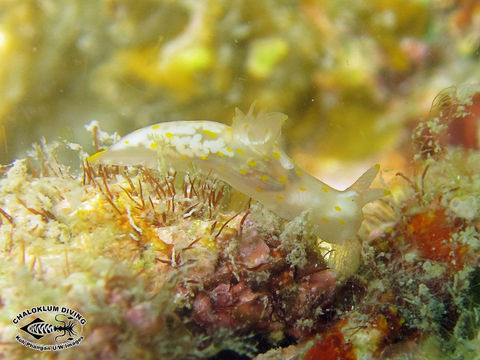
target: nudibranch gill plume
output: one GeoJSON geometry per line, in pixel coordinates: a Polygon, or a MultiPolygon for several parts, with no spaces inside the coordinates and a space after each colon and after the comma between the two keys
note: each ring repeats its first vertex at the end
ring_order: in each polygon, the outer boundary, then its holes
{"type": "Polygon", "coordinates": [[[237,108],[231,127],[223,124],[211,121],[177,121],[160,123],[139,129],[127,135],[108,149],[90,157],[89,161],[112,165],[141,165],[151,168],[166,167],[183,168],[192,163],[200,169],[213,172],[222,180],[261,203],[266,207],[284,219],[293,219],[306,211],[313,233],[328,243],[342,243],[356,234],[361,223],[363,215],[361,210],[364,205],[385,195],[383,189],[368,189],[379,169],[379,165],[372,166],[352,185],[344,191],[338,191],[297,167],[279,146],[282,125],[287,118],[285,114],[279,112],[254,114],[252,106],[246,115],[237,108]]]}

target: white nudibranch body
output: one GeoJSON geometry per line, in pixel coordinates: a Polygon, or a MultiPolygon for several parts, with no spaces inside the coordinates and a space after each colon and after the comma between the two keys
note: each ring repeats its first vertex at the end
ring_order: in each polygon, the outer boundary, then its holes
{"type": "Polygon", "coordinates": [[[336,190],[297,167],[279,146],[281,127],[287,116],[281,113],[261,113],[253,115],[253,105],[247,114],[237,110],[231,127],[220,123],[209,121],[180,121],[160,123],[137,130],[127,135],[107,150],[91,156],[89,161],[115,165],[142,165],[152,168],[167,166],[182,167],[191,163],[202,169],[213,172],[221,179],[240,191],[250,196],[281,217],[287,219],[292,219],[307,211],[308,219],[314,233],[323,240],[332,243],[341,243],[355,235],[362,221],[362,208],[365,204],[381,197],[385,192],[380,189],[368,189],[380,166],[375,165],[364,173],[354,184],[344,191],[336,190]]]}

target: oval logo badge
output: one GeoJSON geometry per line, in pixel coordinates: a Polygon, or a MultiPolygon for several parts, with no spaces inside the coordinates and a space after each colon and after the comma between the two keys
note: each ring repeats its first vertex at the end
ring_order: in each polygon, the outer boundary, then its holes
{"type": "Polygon", "coordinates": [[[20,313],[11,321],[17,326],[17,334],[15,338],[21,344],[32,349],[42,351],[56,351],[70,348],[79,344],[84,339],[83,334],[83,327],[87,321],[81,314],[72,309],[55,305],[32,307],[20,313]]]}

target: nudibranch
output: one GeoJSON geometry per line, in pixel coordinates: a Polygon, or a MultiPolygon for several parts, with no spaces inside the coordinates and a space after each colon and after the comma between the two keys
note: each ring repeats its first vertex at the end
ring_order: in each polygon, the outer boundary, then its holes
{"type": "Polygon", "coordinates": [[[214,172],[219,178],[238,190],[253,198],[284,219],[292,219],[307,211],[308,220],[313,232],[323,240],[332,243],[341,243],[355,235],[359,228],[363,217],[362,208],[365,204],[379,198],[385,193],[382,189],[368,189],[379,169],[378,165],[371,167],[352,185],[344,191],[334,189],[296,166],[279,146],[282,125],[288,116],[278,112],[253,114],[253,104],[247,115],[237,109],[231,127],[223,124],[211,121],[177,121],[160,123],[139,129],[127,135],[108,149],[90,157],[90,161],[113,165],[141,165],[151,168],[170,166],[181,168],[192,163],[200,169],[214,172]]]}

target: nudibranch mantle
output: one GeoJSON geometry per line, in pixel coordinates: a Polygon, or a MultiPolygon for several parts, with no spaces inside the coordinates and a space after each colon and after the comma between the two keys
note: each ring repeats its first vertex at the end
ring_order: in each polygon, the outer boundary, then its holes
{"type": "Polygon", "coordinates": [[[367,203],[379,198],[385,193],[382,189],[368,189],[379,169],[378,165],[371,167],[351,186],[343,191],[336,190],[297,167],[279,146],[282,125],[287,118],[284,114],[276,112],[253,114],[253,104],[247,115],[237,110],[231,127],[223,124],[211,121],[177,121],[160,123],[139,129],[127,135],[108,149],[90,157],[90,161],[113,165],[141,165],[151,168],[166,166],[184,167],[191,163],[203,170],[212,171],[221,179],[240,191],[250,196],[281,217],[287,219],[292,219],[307,211],[312,231],[323,240],[332,243],[341,243],[355,235],[361,223],[363,215],[361,209],[367,203]]]}

